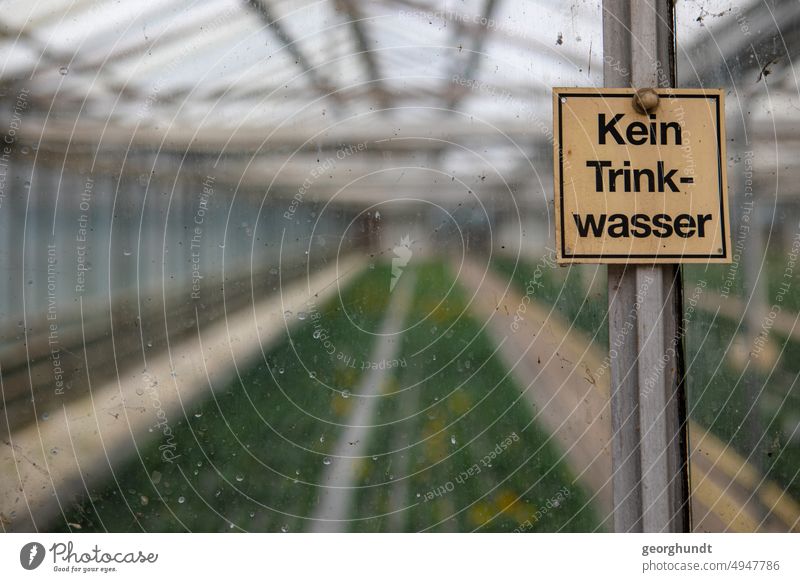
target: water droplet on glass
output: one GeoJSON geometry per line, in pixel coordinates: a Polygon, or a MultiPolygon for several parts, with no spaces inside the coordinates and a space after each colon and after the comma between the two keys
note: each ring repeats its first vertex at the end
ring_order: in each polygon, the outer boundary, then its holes
{"type": "Polygon", "coordinates": [[[278,369],[278,373],[282,375],[283,374],[284,374],[285,369],[281,367],[281,368],[278,369]]]}
{"type": "Polygon", "coordinates": [[[297,318],[302,321],[306,319],[307,315],[306,312],[302,311],[300,311],[299,313],[298,311],[297,318]]]}
{"type": "Polygon", "coordinates": [[[244,476],[240,475],[236,475],[235,479],[236,479],[237,482],[242,482],[244,480],[244,476]]]}
{"type": "Polygon", "coordinates": [[[347,390],[343,390],[341,393],[342,398],[347,399],[350,397],[350,392],[347,390]]]}
{"type": "Polygon", "coordinates": [[[278,269],[274,267],[273,267],[269,269],[269,274],[274,275],[278,274],[278,269]]]}
{"type": "Polygon", "coordinates": [[[321,330],[315,330],[312,335],[313,338],[315,339],[319,339],[321,336],[321,330]]]}
{"type": "Polygon", "coordinates": [[[132,254],[130,250],[125,249],[124,251],[123,249],[123,255],[126,256],[131,256],[131,254],[132,254]]]}
{"type": "Polygon", "coordinates": [[[284,317],[287,318],[288,318],[292,317],[292,313],[290,310],[286,310],[284,313],[284,317]]]}
{"type": "Polygon", "coordinates": [[[69,70],[67,66],[61,66],[58,71],[60,75],[65,76],[68,74],[69,70]]]}
{"type": "Polygon", "coordinates": [[[46,412],[42,414],[41,417],[42,420],[45,421],[49,419],[49,413],[46,412]]]}
{"type": "Polygon", "coordinates": [[[140,501],[141,505],[145,506],[149,504],[149,499],[147,496],[143,495],[140,496],[140,501]]]}
{"type": "Polygon", "coordinates": [[[372,456],[372,460],[375,461],[377,461],[378,457],[379,456],[372,456]]]}
{"type": "Polygon", "coordinates": [[[319,439],[320,444],[325,442],[325,438],[324,435],[321,435],[319,439]]]}
{"type": "Polygon", "coordinates": [[[451,435],[450,440],[451,444],[456,445],[456,437],[453,435],[451,435]]]}
{"type": "Polygon", "coordinates": [[[179,504],[183,504],[185,501],[185,497],[181,496],[177,500],[179,504]]]}
{"type": "Polygon", "coordinates": [[[286,533],[290,530],[289,529],[288,525],[285,525],[285,524],[281,526],[281,532],[286,533]]]}
{"type": "Polygon", "coordinates": [[[323,464],[326,465],[330,465],[332,461],[331,460],[329,457],[325,457],[323,460],[323,464]]]}
{"type": "Polygon", "coordinates": [[[196,412],[194,415],[195,418],[201,418],[203,414],[201,413],[203,412],[196,412]]]}
{"type": "Polygon", "coordinates": [[[158,471],[153,471],[151,474],[151,480],[153,484],[158,484],[161,480],[162,474],[158,471]]]}

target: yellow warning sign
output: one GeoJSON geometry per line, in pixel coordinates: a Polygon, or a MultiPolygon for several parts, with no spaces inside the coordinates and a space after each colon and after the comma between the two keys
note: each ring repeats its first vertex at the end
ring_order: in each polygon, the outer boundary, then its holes
{"type": "Polygon", "coordinates": [[[730,262],[724,119],[724,96],[721,90],[679,89],[658,89],[654,107],[646,111],[634,106],[635,89],[554,88],[554,116],[556,244],[559,263],[689,263],[730,262]]]}

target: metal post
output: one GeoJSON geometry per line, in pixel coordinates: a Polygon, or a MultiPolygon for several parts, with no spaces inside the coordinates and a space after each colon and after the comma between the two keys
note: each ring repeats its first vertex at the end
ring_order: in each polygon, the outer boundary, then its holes
{"type": "MultiPolygon", "coordinates": [[[[612,450],[614,505],[614,530],[620,532],[681,532],[689,529],[688,476],[684,415],[682,330],[680,326],[682,289],[679,266],[618,265],[608,267],[609,332],[612,351],[611,366],[612,450]]],[[[604,0],[603,34],[604,38],[604,82],[607,87],[669,87],[674,85],[673,56],[673,13],[671,0],[604,0]]]]}

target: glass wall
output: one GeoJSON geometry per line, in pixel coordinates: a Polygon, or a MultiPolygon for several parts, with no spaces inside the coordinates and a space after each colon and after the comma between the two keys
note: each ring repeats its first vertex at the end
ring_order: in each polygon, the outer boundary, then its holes
{"type": "Polygon", "coordinates": [[[571,4],[514,0],[474,0],[448,3],[263,0],[72,2],[6,2],[3,13],[1,224],[3,432],[14,445],[0,451],[1,526],[13,531],[592,531],[609,529],[611,506],[605,269],[580,266],[557,268],[553,253],[551,87],[602,84],[600,0],[571,4]]]}
{"type": "Polygon", "coordinates": [[[681,86],[724,88],[726,93],[727,150],[733,260],[730,265],[685,267],[684,272],[684,323],[687,330],[687,377],[693,521],[696,531],[797,531],[800,526],[800,392],[797,387],[800,332],[798,321],[800,230],[798,219],[797,141],[798,79],[793,66],[799,52],[800,8],[794,2],[677,2],[678,72],[681,86]]]}

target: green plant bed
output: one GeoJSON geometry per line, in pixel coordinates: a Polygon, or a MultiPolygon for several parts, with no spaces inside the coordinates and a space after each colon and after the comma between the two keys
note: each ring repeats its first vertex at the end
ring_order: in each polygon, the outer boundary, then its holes
{"type": "Polygon", "coordinates": [[[88,531],[222,531],[237,530],[276,531],[301,529],[318,493],[316,486],[327,455],[341,430],[334,423],[342,422],[346,411],[340,408],[341,396],[324,385],[352,390],[361,375],[328,353],[316,333],[321,323],[341,352],[367,355],[374,336],[353,332],[353,322],[366,329],[376,326],[382,319],[388,298],[374,289],[390,277],[388,266],[381,266],[362,275],[342,294],[349,315],[344,314],[337,299],[295,317],[303,318],[292,334],[292,342],[285,341],[267,352],[266,361],[246,371],[217,396],[198,405],[174,424],[176,462],[164,461],[156,444],[147,444],[140,449],[141,458],[117,466],[112,479],[76,501],[57,530],[88,531]]]}
{"type": "Polygon", "coordinates": [[[356,531],[420,530],[447,531],[511,531],[524,525],[526,531],[592,531],[599,524],[585,491],[573,483],[572,475],[547,435],[533,421],[531,409],[497,355],[492,355],[496,348],[466,310],[466,297],[460,287],[453,287],[453,275],[439,262],[430,262],[414,268],[417,284],[409,318],[410,322],[425,321],[403,335],[402,353],[408,367],[396,369],[397,385],[407,390],[382,402],[381,419],[393,421],[390,430],[377,431],[378,437],[371,440],[376,456],[393,446],[405,448],[405,471],[398,472],[397,454],[367,462],[367,481],[385,485],[359,489],[355,505],[363,519],[353,523],[356,531]],[[399,508],[407,508],[398,515],[368,518],[399,508]],[[403,411],[415,413],[408,419],[403,411]],[[554,499],[559,508],[552,509],[554,499]]]}

